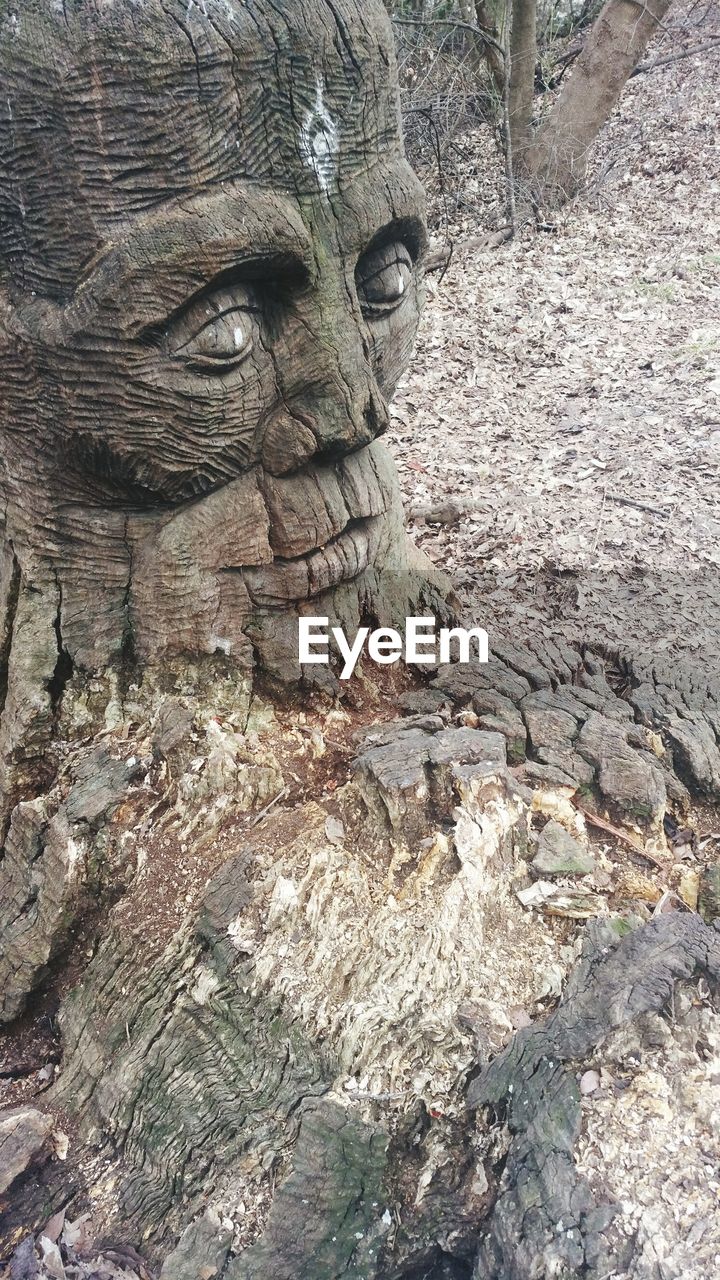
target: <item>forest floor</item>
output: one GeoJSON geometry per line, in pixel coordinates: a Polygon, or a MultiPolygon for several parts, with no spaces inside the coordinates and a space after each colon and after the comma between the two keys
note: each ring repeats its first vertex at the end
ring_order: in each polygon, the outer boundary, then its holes
{"type": "MultiPolygon", "coordinates": [[[[453,242],[452,261],[443,278],[430,276],[428,303],[412,368],[395,397],[392,439],[414,538],[455,579],[468,621],[520,641],[530,632],[605,641],[612,647],[695,656],[699,661],[720,656],[720,154],[720,45],[633,78],[595,150],[588,191],[542,232],[526,224],[511,242],[492,248],[492,234],[504,221],[502,167],[487,127],[456,138],[444,179],[450,216],[445,219],[433,174],[424,174],[430,191],[434,238],[453,242]]],[[[720,33],[720,10],[714,9],[695,30],[692,10],[673,10],[673,22],[681,28],[662,53],[703,44],[720,33]]]]}

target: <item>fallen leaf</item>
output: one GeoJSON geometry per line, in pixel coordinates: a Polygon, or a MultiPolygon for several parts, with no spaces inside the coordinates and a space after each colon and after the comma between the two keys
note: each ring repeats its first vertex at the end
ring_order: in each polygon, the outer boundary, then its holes
{"type": "Polygon", "coordinates": [[[345,832],[344,824],[339,819],[332,815],[328,815],[325,824],[325,835],[332,845],[339,845],[343,843],[345,832]]]}
{"type": "Polygon", "coordinates": [[[583,1096],[589,1095],[600,1087],[601,1080],[599,1072],[595,1070],[586,1070],[580,1078],[579,1085],[580,1091],[583,1096]]]}
{"type": "Polygon", "coordinates": [[[67,1157],[69,1146],[69,1139],[67,1135],[59,1129],[52,1133],[51,1138],[55,1153],[59,1160],[64,1161],[67,1157]]]}

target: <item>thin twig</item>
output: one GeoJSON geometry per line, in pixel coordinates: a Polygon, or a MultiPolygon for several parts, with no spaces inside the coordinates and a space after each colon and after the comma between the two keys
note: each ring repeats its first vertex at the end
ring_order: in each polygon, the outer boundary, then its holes
{"type": "Polygon", "coordinates": [[[452,259],[454,248],[454,242],[451,241],[449,245],[449,252],[445,263],[441,270],[437,283],[440,286],[449,267],[452,259]]]}
{"type": "Polygon", "coordinates": [[[632,72],[630,78],[643,74],[711,49],[720,44],[720,36],[707,42],[684,51],[659,59],[651,60],[639,64],[632,72]]]}
{"type": "Polygon", "coordinates": [[[510,122],[510,98],[512,71],[510,52],[510,34],[512,23],[512,0],[508,0],[506,19],[506,44],[503,52],[505,71],[503,91],[503,127],[505,147],[505,171],[508,205],[508,217],[510,225],[511,238],[514,238],[516,231],[516,217],[515,184],[513,170],[513,161],[510,122]]]}
{"type": "Polygon", "coordinates": [[[469,22],[456,19],[440,19],[404,18],[392,17],[393,25],[424,27],[430,27],[435,26],[448,27],[472,32],[497,51],[504,57],[505,53],[502,45],[492,36],[478,25],[469,22]]]}
{"type": "Polygon", "coordinates": [[[348,1092],[351,1098],[357,1097],[376,1102],[381,1102],[397,1100],[412,1094],[413,1090],[409,1089],[393,1092],[375,1093],[358,1088],[348,1092]]]}
{"type": "MultiPolygon", "coordinates": [[[[438,172],[438,179],[443,206],[445,229],[446,236],[448,235],[449,225],[449,214],[445,181],[442,160],[442,156],[439,133],[431,110],[427,109],[424,115],[432,132],[433,146],[438,172]]],[[[438,280],[438,288],[441,284],[450,264],[453,253],[453,242],[448,237],[449,252],[438,280]]]]}
{"type": "Polygon", "coordinates": [[[653,910],[652,915],[656,916],[665,912],[668,903],[675,903],[680,910],[688,911],[692,910],[684,900],[676,893],[670,890],[665,890],[659,899],[653,910]]]}
{"type": "Polygon", "coordinates": [[[451,246],[447,245],[443,245],[429,253],[424,261],[424,270],[427,274],[441,270],[446,270],[450,260],[451,254],[451,246]]]}
{"type": "Polygon", "coordinates": [[[667,864],[648,852],[640,841],[613,824],[593,813],[574,800],[575,806],[583,815],[590,824],[612,836],[624,843],[640,856],[644,858],[660,870],[668,871],[667,864]]]}
{"type": "Polygon", "coordinates": [[[665,509],[650,503],[631,497],[609,491],[606,491],[606,495],[609,500],[618,504],[633,507],[653,514],[657,514],[667,518],[669,513],[665,509]]]}
{"type": "Polygon", "coordinates": [[[275,805],[287,795],[289,788],[285,785],[281,790],[252,820],[249,825],[252,828],[259,824],[275,805]]]}
{"type": "Polygon", "coordinates": [[[603,490],[601,506],[594,538],[590,553],[592,557],[597,549],[605,509],[606,501],[608,496],[607,487],[603,490]]]}

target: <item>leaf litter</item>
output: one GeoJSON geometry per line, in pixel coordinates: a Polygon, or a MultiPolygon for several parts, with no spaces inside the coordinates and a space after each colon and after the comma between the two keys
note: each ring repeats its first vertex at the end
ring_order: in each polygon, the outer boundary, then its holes
{"type": "MultiPolygon", "coordinates": [[[[433,276],[415,358],[394,400],[391,445],[398,462],[412,535],[430,558],[453,575],[468,618],[495,634],[540,634],[631,643],[655,651],[720,657],[720,485],[720,167],[716,125],[720,93],[719,46],[631,80],[596,149],[587,194],[554,220],[551,232],[522,227],[514,241],[491,249],[480,233],[502,218],[500,163],[488,129],[473,130],[458,145],[460,195],[448,229],[455,250],[443,280],[433,276]]],[[[438,234],[445,230],[429,185],[438,234]]]]}

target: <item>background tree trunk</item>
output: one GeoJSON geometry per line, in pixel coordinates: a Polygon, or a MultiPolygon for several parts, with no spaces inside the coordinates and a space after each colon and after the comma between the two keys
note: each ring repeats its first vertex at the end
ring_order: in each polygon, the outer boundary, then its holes
{"type": "MultiPolygon", "coordinates": [[[[491,34],[494,38],[498,39],[499,26],[496,16],[498,8],[496,3],[491,3],[487,0],[475,0],[475,12],[477,25],[491,34]]],[[[492,75],[495,86],[499,94],[503,93],[504,77],[504,67],[503,60],[498,50],[495,46],[485,43],[484,49],[486,61],[492,75]]]]}
{"type": "Polygon", "coordinates": [[[536,35],[536,0],[512,0],[509,4],[509,31],[508,35],[509,63],[508,124],[513,174],[515,178],[525,174],[527,153],[532,139],[532,120],[535,68],[537,48],[536,35]]]}
{"type": "Polygon", "coordinates": [[[589,149],[617,103],[623,87],[670,7],[671,0],[648,0],[647,4],[634,0],[608,0],[589,33],[585,46],[552,111],[536,135],[527,157],[536,195],[541,204],[557,207],[577,193],[585,178],[589,149]]]}

